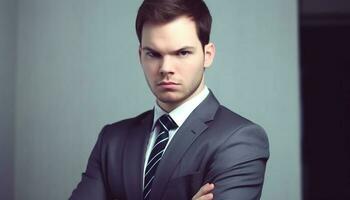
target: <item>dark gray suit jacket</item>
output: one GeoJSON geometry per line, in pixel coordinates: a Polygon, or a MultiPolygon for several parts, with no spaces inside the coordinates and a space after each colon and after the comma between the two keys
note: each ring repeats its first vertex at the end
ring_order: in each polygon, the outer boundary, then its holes
{"type": "MultiPolygon", "coordinates": [[[[211,92],[208,97],[193,111],[172,139],[158,167],[150,195],[152,200],[184,200],[191,199],[201,186],[208,182],[215,183],[214,200],[253,200],[260,199],[266,163],[269,156],[269,148],[267,136],[262,128],[246,119],[221,106],[211,92]]],[[[89,159],[86,172],[82,174],[82,179],[72,194],[70,200],[96,200],[115,199],[142,200],[142,192],[143,166],[146,147],[153,119],[153,111],[148,111],[134,118],[121,121],[104,127],[101,132],[89,159]]]]}

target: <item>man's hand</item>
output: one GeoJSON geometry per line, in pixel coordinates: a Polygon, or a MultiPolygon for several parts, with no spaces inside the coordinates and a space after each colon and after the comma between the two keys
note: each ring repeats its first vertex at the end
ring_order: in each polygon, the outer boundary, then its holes
{"type": "Polygon", "coordinates": [[[214,184],[210,183],[212,184],[207,183],[201,187],[197,193],[193,196],[192,200],[213,200],[213,193],[211,193],[214,188],[214,184]]]}

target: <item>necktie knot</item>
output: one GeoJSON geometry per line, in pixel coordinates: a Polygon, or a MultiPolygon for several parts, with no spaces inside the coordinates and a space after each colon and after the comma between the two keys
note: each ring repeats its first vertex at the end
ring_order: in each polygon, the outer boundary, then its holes
{"type": "Polygon", "coordinates": [[[159,123],[162,128],[163,129],[167,131],[174,129],[176,129],[178,126],[174,120],[169,116],[171,115],[165,114],[161,116],[158,120],[159,123]]]}

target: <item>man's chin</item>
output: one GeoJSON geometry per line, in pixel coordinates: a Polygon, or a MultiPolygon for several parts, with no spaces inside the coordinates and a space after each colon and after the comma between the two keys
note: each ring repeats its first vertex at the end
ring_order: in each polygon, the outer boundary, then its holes
{"type": "Polygon", "coordinates": [[[170,97],[158,97],[157,100],[162,103],[165,104],[175,104],[179,102],[180,100],[176,98],[170,97]]]}
{"type": "Polygon", "coordinates": [[[157,97],[157,101],[162,104],[172,105],[176,105],[180,103],[181,103],[182,99],[177,96],[173,95],[160,95],[158,96],[157,97]]]}

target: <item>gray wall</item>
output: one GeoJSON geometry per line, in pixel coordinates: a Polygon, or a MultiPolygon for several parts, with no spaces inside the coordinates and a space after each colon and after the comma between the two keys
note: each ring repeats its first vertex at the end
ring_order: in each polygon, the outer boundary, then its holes
{"type": "Polygon", "coordinates": [[[14,162],[13,158],[14,154],[14,95],[15,79],[16,45],[16,1],[8,0],[0,0],[0,178],[0,199],[13,199],[14,162]]]}
{"type": "MultiPolygon", "coordinates": [[[[65,0],[19,0],[17,79],[16,84],[16,136],[15,173],[16,199],[49,199],[53,200],[66,199],[78,182],[85,167],[90,152],[103,125],[132,116],[152,107],[154,100],[145,83],[142,71],[138,63],[137,50],[138,45],[134,29],[134,19],[141,0],[125,2],[108,0],[93,1],[77,0],[73,1],[65,0]]],[[[208,4],[213,13],[214,23],[212,40],[217,44],[217,57],[212,68],[208,70],[207,79],[208,85],[225,105],[262,125],[268,133],[271,145],[271,158],[268,166],[263,194],[263,200],[277,199],[294,200],[300,199],[299,112],[297,49],[297,12],[296,1],[265,0],[262,4],[255,1],[222,1],[207,0],[208,4]]]]}
{"type": "Polygon", "coordinates": [[[300,133],[299,88],[297,21],[297,1],[293,0],[288,1],[268,0],[261,2],[254,1],[222,0],[218,1],[212,0],[207,2],[213,13],[213,35],[212,40],[217,44],[217,55],[212,69],[208,70],[208,84],[223,103],[233,110],[263,126],[269,135],[271,155],[266,174],[266,180],[262,196],[262,200],[296,200],[301,199],[300,133]]]}

